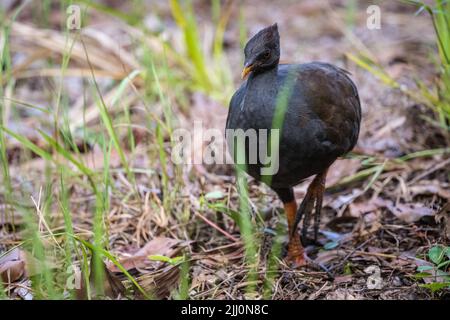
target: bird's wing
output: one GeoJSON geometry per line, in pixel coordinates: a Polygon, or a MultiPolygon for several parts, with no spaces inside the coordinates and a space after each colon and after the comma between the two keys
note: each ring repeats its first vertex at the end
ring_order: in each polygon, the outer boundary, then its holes
{"type": "Polygon", "coordinates": [[[306,105],[312,119],[319,120],[321,129],[317,131],[317,138],[320,140],[325,152],[331,152],[339,156],[348,152],[355,146],[359,134],[361,115],[361,109],[359,95],[356,87],[346,71],[330,64],[318,62],[315,62],[303,65],[298,74],[298,83],[306,105]]]}

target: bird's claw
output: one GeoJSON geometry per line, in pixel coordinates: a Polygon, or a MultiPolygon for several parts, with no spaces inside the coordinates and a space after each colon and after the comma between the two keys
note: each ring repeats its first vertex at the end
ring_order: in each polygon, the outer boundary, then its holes
{"type": "Polygon", "coordinates": [[[288,254],[288,255],[285,259],[286,264],[292,268],[296,268],[295,269],[303,267],[307,265],[307,262],[304,256],[305,255],[300,255],[292,256],[288,254]]]}
{"type": "Polygon", "coordinates": [[[294,268],[299,268],[306,265],[307,264],[306,259],[307,258],[305,254],[304,249],[301,245],[299,239],[300,238],[294,238],[289,242],[287,255],[285,260],[287,264],[288,265],[294,268]]]}

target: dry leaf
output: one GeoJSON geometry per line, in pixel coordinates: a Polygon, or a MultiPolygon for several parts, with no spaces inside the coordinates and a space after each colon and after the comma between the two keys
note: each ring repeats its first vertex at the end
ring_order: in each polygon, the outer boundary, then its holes
{"type": "Polygon", "coordinates": [[[350,203],[349,208],[350,216],[355,217],[360,217],[364,215],[365,214],[376,211],[379,207],[374,201],[363,201],[359,202],[356,202],[350,203]]]}
{"type": "Polygon", "coordinates": [[[394,206],[390,200],[387,204],[387,208],[399,219],[403,221],[408,223],[412,223],[417,221],[426,216],[432,216],[436,213],[432,209],[420,203],[402,204],[400,203],[394,206]]]}
{"type": "Polygon", "coordinates": [[[243,258],[244,254],[244,247],[239,243],[235,243],[230,246],[224,246],[216,248],[211,249],[204,252],[194,257],[200,260],[202,264],[211,268],[217,267],[218,266],[222,266],[226,265],[230,263],[237,262],[243,258]]]}
{"type": "Polygon", "coordinates": [[[362,300],[365,298],[358,293],[348,289],[339,288],[327,294],[325,299],[328,300],[362,300]]]}
{"type": "MultiPolygon", "coordinates": [[[[149,266],[154,266],[160,264],[159,262],[149,260],[147,256],[155,255],[159,255],[169,257],[174,257],[175,255],[181,248],[180,246],[176,246],[180,244],[180,241],[175,239],[164,237],[157,237],[149,242],[135,253],[130,256],[119,259],[120,264],[127,270],[135,269],[139,270],[149,266]]],[[[108,261],[107,268],[112,272],[122,272],[112,263],[108,261]]]]}
{"type": "MultiPolygon", "coordinates": [[[[89,280],[90,290],[92,297],[97,297],[106,296],[112,299],[119,299],[125,296],[127,291],[125,287],[119,278],[110,271],[108,269],[103,261],[100,262],[104,271],[103,288],[103,292],[98,292],[95,281],[95,277],[94,256],[92,256],[90,266],[90,275],[89,280]]],[[[87,292],[84,281],[81,281],[81,287],[75,291],[78,300],[82,300],[87,299],[87,292]]]]}
{"type": "Polygon", "coordinates": [[[314,262],[318,264],[326,265],[335,260],[342,260],[342,258],[346,256],[346,252],[343,250],[335,249],[337,250],[328,250],[319,252],[314,262]]]}
{"type": "Polygon", "coordinates": [[[362,191],[360,189],[354,188],[351,193],[347,194],[342,194],[340,195],[335,199],[329,203],[328,204],[330,207],[337,211],[343,206],[351,203],[360,195],[362,191]]]}
{"type": "Polygon", "coordinates": [[[372,201],[366,204],[360,203],[355,203],[351,204],[350,208],[352,215],[356,215],[374,211],[374,209],[379,208],[386,208],[399,219],[407,223],[412,223],[417,221],[426,216],[434,216],[435,214],[434,210],[428,207],[421,203],[402,203],[394,204],[393,201],[381,198],[377,198],[372,201]]]}
{"type": "Polygon", "coordinates": [[[19,249],[15,248],[4,256],[0,258],[0,274],[1,280],[5,283],[11,283],[16,281],[20,279],[25,273],[26,260],[25,259],[25,253],[19,249]]]}
{"type": "Polygon", "coordinates": [[[139,284],[146,292],[150,292],[159,299],[168,298],[173,289],[175,288],[179,280],[180,270],[177,266],[169,265],[160,269],[155,272],[148,273],[141,276],[136,279],[139,284]]]}
{"type": "MultiPolygon", "coordinates": [[[[0,276],[2,281],[7,282],[13,282],[19,280],[22,276],[29,277],[38,274],[42,273],[42,263],[27,252],[18,248],[16,248],[4,256],[0,258],[0,276]]],[[[47,268],[53,269],[57,267],[56,263],[55,263],[48,258],[45,262],[47,268]]]]}
{"type": "MultiPolygon", "coordinates": [[[[157,237],[150,241],[146,245],[130,256],[119,259],[119,263],[128,271],[134,269],[144,273],[136,279],[139,284],[146,292],[150,292],[159,298],[167,298],[178,282],[180,270],[177,266],[169,265],[159,261],[152,261],[147,257],[154,255],[164,256],[171,258],[175,257],[186,244],[178,240],[165,237],[157,237]]],[[[121,278],[124,278],[120,270],[113,264],[109,262],[107,266],[110,272],[119,273],[121,278]]],[[[137,298],[141,298],[140,293],[135,290],[137,298]]],[[[129,284],[131,289],[133,286],[129,284]]],[[[123,279],[127,282],[129,280],[123,279]]]]}
{"type": "Polygon", "coordinates": [[[437,180],[434,180],[430,181],[420,181],[419,184],[416,184],[409,187],[409,190],[413,196],[417,195],[430,194],[436,194],[445,199],[450,199],[450,187],[449,185],[444,183],[437,180]]]}

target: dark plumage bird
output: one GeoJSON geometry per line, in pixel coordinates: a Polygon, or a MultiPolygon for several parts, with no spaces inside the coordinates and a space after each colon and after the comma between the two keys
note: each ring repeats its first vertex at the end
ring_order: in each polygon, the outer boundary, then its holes
{"type": "MultiPolygon", "coordinates": [[[[280,43],[277,23],[260,31],[245,46],[245,63],[242,77],[247,78],[231,99],[226,126],[229,139],[229,129],[267,129],[276,128],[280,129],[279,149],[279,170],[275,174],[267,176],[261,174],[261,168],[266,166],[260,159],[255,163],[249,160],[250,145],[247,139],[245,146],[245,160],[244,170],[256,179],[267,183],[278,194],[284,205],[289,228],[288,261],[297,266],[305,264],[303,247],[296,232],[297,225],[303,217],[302,239],[306,238],[306,232],[314,210],[314,237],[316,241],[327,171],[331,164],[339,157],[350,151],[356,144],[359,132],[361,116],[360,103],[357,89],[345,70],[327,63],[317,62],[279,65],[280,43]],[[292,188],[311,175],[315,176],[298,210],[292,188]],[[275,123],[281,113],[281,125],[275,123]],[[283,95],[286,97],[283,104],[283,95]]],[[[236,152],[232,151],[236,163],[236,152]]],[[[258,147],[261,142],[258,137],[258,147]]]]}

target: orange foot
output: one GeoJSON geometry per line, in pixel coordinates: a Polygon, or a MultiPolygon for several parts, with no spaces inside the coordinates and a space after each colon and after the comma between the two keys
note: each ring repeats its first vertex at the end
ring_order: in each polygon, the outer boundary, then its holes
{"type": "Polygon", "coordinates": [[[288,255],[285,259],[286,264],[291,267],[295,269],[300,268],[307,265],[306,259],[305,259],[303,255],[298,256],[294,256],[288,255]]]}
{"type": "Polygon", "coordinates": [[[307,263],[305,257],[304,250],[299,241],[291,241],[288,246],[288,252],[287,256],[285,260],[287,264],[293,268],[299,268],[306,265],[307,263]]]}

